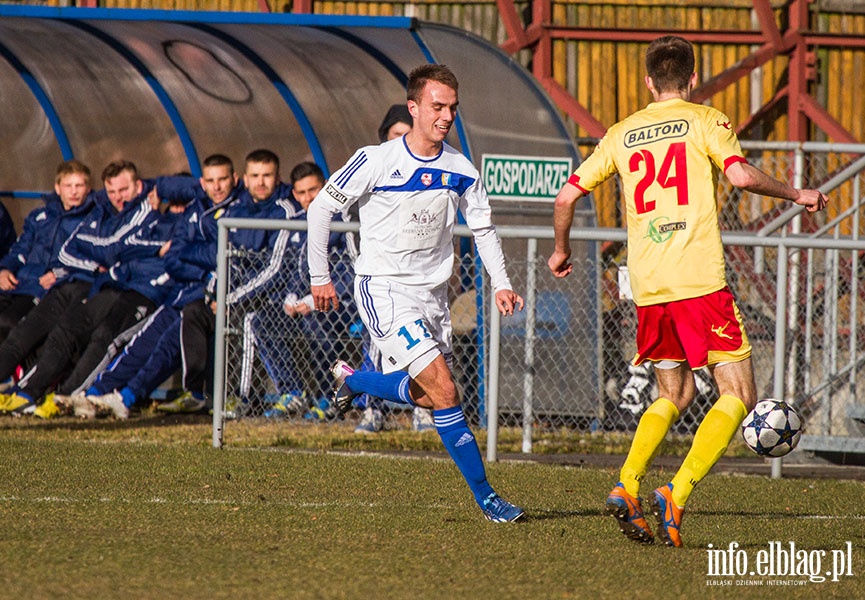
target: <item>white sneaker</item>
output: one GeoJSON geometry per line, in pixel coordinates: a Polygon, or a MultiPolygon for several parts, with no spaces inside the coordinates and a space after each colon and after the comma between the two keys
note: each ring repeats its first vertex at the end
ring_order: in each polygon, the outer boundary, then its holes
{"type": "Polygon", "coordinates": [[[128,419],[129,415],[129,410],[124,403],[122,395],[116,390],[111,393],[100,396],[90,396],[86,397],[87,401],[95,408],[101,409],[111,413],[115,419],[122,420],[128,419]]]}
{"type": "Polygon", "coordinates": [[[97,415],[96,407],[85,394],[81,393],[70,396],[55,396],[55,404],[61,405],[70,406],[74,415],[79,418],[86,419],[94,419],[97,415]]]}
{"type": "Polygon", "coordinates": [[[383,429],[384,421],[384,417],[381,410],[370,406],[365,409],[363,413],[360,421],[353,432],[359,434],[367,434],[378,433],[383,429]]]}
{"type": "Polygon", "coordinates": [[[421,432],[426,431],[435,430],[435,424],[433,414],[431,409],[424,408],[417,406],[413,409],[412,426],[412,430],[421,432]]]}
{"type": "Polygon", "coordinates": [[[351,390],[345,380],[348,376],[352,375],[355,371],[345,360],[338,360],[332,366],[330,370],[334,380],[332,401],[340,414],[347,412],[351,407],[351,401],[360,394],[351,390]]]}
{"type": "Polygon", "coordinates": [[[54,393],[53,400],[55,404],[62,413],[72,414],[73,412],[72,396],[54,393]]]}

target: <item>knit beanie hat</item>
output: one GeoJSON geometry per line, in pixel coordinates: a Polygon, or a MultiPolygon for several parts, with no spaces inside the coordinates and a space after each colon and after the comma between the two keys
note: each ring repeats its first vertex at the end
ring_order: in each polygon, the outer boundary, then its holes
{"type": "Polygon", "coordinates": [[[379,141],[383,143],[387,140],[387,132],[396,123],[401,122],[413,127],[413,119],[407,108],[406,104],[393,104],[388,110],[378,130],[379,141]]]}

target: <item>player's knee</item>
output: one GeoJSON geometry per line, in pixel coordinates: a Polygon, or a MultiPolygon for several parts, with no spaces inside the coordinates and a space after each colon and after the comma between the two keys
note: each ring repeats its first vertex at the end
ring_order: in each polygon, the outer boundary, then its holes
{"type": "Polygon", "coordinates": [[[460,400],[458,391],[451,377],[447,379],[442,378],[434,382],[423,387],[417,382],[413,380],[411,384],[411,396],[416,405],[425,408],[436,410],[451,408],[460,405],[460,400]]]}

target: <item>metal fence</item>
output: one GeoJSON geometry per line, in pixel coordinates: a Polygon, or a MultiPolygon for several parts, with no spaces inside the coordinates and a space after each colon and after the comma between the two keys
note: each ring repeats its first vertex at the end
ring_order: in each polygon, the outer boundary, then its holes
{"type": "MultiPolygon", "coordinates": [[[[566,280],[555,280],[546,267],[553,231],[545,227],[499,227],[513,285],[528,300],[525,312],[500,320],[491,306],[486,279],[471,255],[462,256],[452,283],[456,375],[462,389],[466,413],[476,425],[488,428],[487,458],[494,461],[497,426],[523,427],[523,450],[530,453],[536,434],[549,431],[631,431],[654,396],[652,368],[632,368],[636,319],[632,301],[620,298],[616,272],[627,260],[624,229],[574,229],[574,273],[566,280]]],[[[862,270],[861,159],[839,163],[834,174],[808,175],[804,166],[831,163],[798,145],[787,159],[799,186],[820,177],[834,204],[848,207],[813,219],[797,210],[765,210],[744,229],[723,232],[729,267],[728,280],[737,297],[754,350],[753,359],[759,396],[784,398],[798,407],[805,418],[804,449],[832,453],[865,453],[865,409],[861,396],[865,386],[865,315],[860,307],[862,270]]],[[[364,336],[352,306],[322,322],[322,314],[291,319],[282,310],[283,291],[275,287],[253,301],[226,306],[226,294],[261,257],[229,248],[227,229],[240,227],[304,229],[305,223],[220,220],[216,367],[214,398],[214,445],[222,445],[223,416],[327,420],[332,415],[325,400],[330,383],[326,368],[338,355],[356,364],[363,358],[364,336]],[[270,409],[288,392],[297,390],[285,384],[286,365],[299,375],[306,393],[304,409],[288,415],[270,409]]],[[[709,378],[698,371],[698,398],[676,425],[677,433],[690,434],[718,395],[709,378]]],[[[351,230],[357,225],[334,223],[334,230],[351,230]]],[[[465,228],[457,227],[458,235],[469,235],[465,228]]],[[[298,268],[296,255],[290,268],[298,268]]]]}

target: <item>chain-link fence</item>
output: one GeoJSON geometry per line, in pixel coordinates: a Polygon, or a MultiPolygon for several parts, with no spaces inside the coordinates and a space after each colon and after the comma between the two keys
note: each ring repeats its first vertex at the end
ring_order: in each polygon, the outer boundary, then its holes
{"type": "Polygon", "coordinates": [[[353,273],[350,260],[346,255],[334,252],[331,259],[340,292],[340,309],[327,313],[313,312],[304,297],[309,287],[298,283],[305,279],[301,264],[305,265],[305,257],[296,251],[287,252],[278,274],[256,292],[235,300],[243,286],[252,281],[269,265],[270,254],[266,252],[251,252],[237,247],[231,250],[228,263],[229,289],[226,317],[226,370],[225,383],[226,405],[230,417],[260,417],[277,418],[302,416],[315,407],[324,407],[330,395],[329,366],[341,358],[359,365],[363,344],[363,337],[350,289],[353,273]]]}
{"type": "MultiPolygon", "coordinates": [[[[617,273],[627,262],[624,230],[574,229],[574,273],[564,281],[553,278],[546,266],[553,232],[499,226],[511,281],[527,301],[526,311],[501,320],[498,355],[491,357],[489,289],[472,255],[461,256],[451,286],[455,375],[461,388],[467,414],[479,426],[487,425],[488,407],[494,399],[498,424],[524,427],[524,449],[531,450],[531,435],[547,431],[631,431],[655,394],[652,367],[632,367],[636,321],[633,302],[620,296],[617,273]],[[490,364],[497,366],[496,398],[489,398],[490,364]]],[[[760,397],[783,397],[800,408],[807,422],[803,446],[828,452],[865,452],[861,390],[865,390],[865,316],[862,309],[861,216],[859,208],[861,176],[845,177],[843,162],[836,169],[821,171],[821,181],[802,181],[801,185],[827,184],[834,207],[832,214],[785,216],[773,205],[766,214],[725,235],[729,283],[735,294],[754,350],[752,357],[760,397]]],[[[357,366],[363,364],[366,341],[350,297],[351,269],[344,256],[334,256],[332,262],[345,279],[342,311],[329,315],[287,316],[282,305],[289,291],[276,283],[258,295],[226,308],[224,378],[227,415],[325,421],[333,416],[328,400],[331,379],[327,368],[339,357],[357,366]]],[[[707,372],[698,371],[696,400],[675,426],[678,433],[691,434],[718,394],[707,372]]],[[[227,251],[231,290],[249,278],[265,256],[227,251]]],[[[791,164],[830,165],[836,159],[795,158],[791,164]]],[[[297,270],[302,257],[287,257],[286,271],[297,270]]],[[[303,223],[270,226],[303,227],[303,223]]]]}

